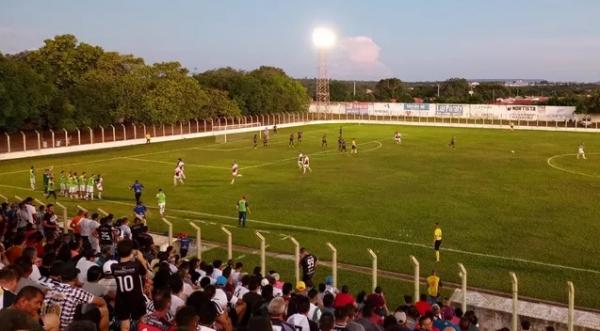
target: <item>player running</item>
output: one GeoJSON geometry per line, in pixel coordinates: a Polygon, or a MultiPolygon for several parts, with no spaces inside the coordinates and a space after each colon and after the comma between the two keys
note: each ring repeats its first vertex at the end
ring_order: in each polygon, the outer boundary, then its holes
{"type": "Polygon", "coordinates": [[[326,134],[323,134],[322,138],[321,147],[323,149],[327,148],[327,138],[326,134]]]}
{"type": "Polygon", "coordinates": [[[99,200],[101,200],[104,187],[103,186],[103,177],[99,174],[98,173],[96,180],[96,188],[98,192],[98,194],[97,195],[99,200]]]}
{"type": "Polygon", "coordinates": [[[402,142],[402,136],[400,132],[396,131],[394,137],[394,139],[397,144],[401,144],[402,142]]]}
{"type": "Polygon", "coordinates": [[[584,143],[581,143],[578,148],[577,159],[579,159],[581,158],[585,160],[586,158],[584,149],[585,147],[584,143]]]}
{"type": "Polygon", "coordinates": [[[257,149],[258,134],[257,136],[256,132],[253,136],[253,149],[257,149]]]}
{"type": "Polygon", "coordinates": [[[161,217],[164,216],[166,204],[166,196],[164,192],[160,187],[156,196],[158,203],[159,210],[161,217]]]}
{"type": "Polygon", "coordinates": [[[353,137],[351,144],[351,154],[356,154],[358,153],[356,140],[353,137]]]}
{"type": "Polygon", "coordinates": [[[35,172],[34,166],[32,165],[29,171],[29,181],[31,190],[35,190],[36,183],[35,172]]]}
{"type": "Polygon", "coordinates": [[[303,174],[306,174],[307,169],[311,174],[312,170],[310,167],[310,160],[308,156],[309,155],[304,155],[303,162],[303,174]]]}
{"type": "Polygon", "coordinates": [[[434,248],[435,252],[436,262],[440,262],[440,252],[439,252],[442,241],[442,231],[439,225],[439,223],[435,223],[435,225],[433,239],[434,248]]]}
{"type": "Polygon", "coordinates": [[[455,136],[452,136],[451,140],[448,146],[449,146],[449,147],[454,149],[456,144],[455,136]]]}
{"type": "Polygon", "coordinates": [[[294,148],[294,133],[291,133],[289,137],[289,142],[288,147],[290,147],[294,148]]]}
{"type": "Polygon", "coordinates": [[[232,170],[232,177],[231,184],[234,184],[235,180],[236,177],[240,177],[243,175],[239,174],[239,167],[236,161],[234,161],[232,165],[231,172],[232,170]]]}

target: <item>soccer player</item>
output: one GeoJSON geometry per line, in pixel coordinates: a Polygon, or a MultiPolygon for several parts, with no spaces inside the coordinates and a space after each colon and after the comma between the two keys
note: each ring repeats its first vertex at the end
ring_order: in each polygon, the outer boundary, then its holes
{"type": "Polygon", "coordinates": [[[323,149],[327,148],[327,138],[326,134],[323,134],[322,139],[321,148],[323,149]]]}
{"type": "Polygon", "coordinates": [[[56,202],[57,199],[57,196],[55,192],[55,182],[53,177],[49,175],[48,180],[47,191],[46,195],[46,199],[47,199],[51,196],[53,196],[56,202]]]}
{"type": "Polygon", "coordinates": [[[134,191],[136,202],[139,202],[141,197],[144,186],[136,179],[135,181],[129,188],[134,191]]]}
{"type": "Polygon", "coordinates": [[[399,144],[403,143],[402,142],[402,137],[401,133],[400,133],[397,131],[396,130],[394,138],[396,143],[399,144]]]}
{"type": "Polygon", "coordinates": [[[121,241],[117,244],[117,253],[120,258],[119,263],[111,265],[111,270],[117,284],[117,291],[115,301],[115,317],[120,323],[121,330],[130,330],[130,320],[136,321],[146,314],[146,302],[144,298],[143,289],[144,282],[147,271],[146,268],[147,263],[142,254],[138,251],[133,249],[135,243],[131,240],[126,239],[121,241]]]}
{"type": "Polygon", "coordinates": [[[343,137],[340,135],[338,138],[338,151],[340,151],[341,153],[342,149],[342,145],[343,137]]]}
{"type": "Polygon", "coordinates": [[[177,186],[178,183],[183,184],[184,184],[182,175],[182,171],[180,167],[176,167],[174,171],[173,181],[173,185],[176,186],[177,186]]]}
{"type": "Polygon", "coordinates": [[[166,203],[166,196],[164,192],[160,187],[156,196],[158,203],[159,210],[161,217],[164,216],[165,209],[166,203]]]}
{"type": "Polygon", "coordinates": [[[146,144],[150,144],[151,140],[151,136],[148,132],[145,137],[146,139],[146,144]]]}
{"type": "Polygon", "coordinates": [[[300,264],[303,273],[302,280],[308,288],[312,288],[313,286],[312,278],[316,271],[317,261],[317,257],[311,254],[305,247],[300,249],[300,264]]]}
{"type": "Polygon", "coordinates": [[[176,165],[176,170],[178,167],[180,171],[180,175],[182,179],[186,179],[185,173],[184,172],[184,168],[185,164],[181,158],[179,158],[176,165]]]}
{"type": "Polygon", "coordinates": [[[310,160],[308,156],[309,155],[304,155],[303,162],[303,174],[305,174],[307,170],[310,172],[312,172],[312,169],[310,167],[310,160]]]}
{"type": "Polygon", "coordinates": [[[440,262],[440,252],[439,252],[442,241],[442,231],[439,225],[439,223],[435,223],[433,239],[434,248],[435,252],[436,262],[440,262]]]}
{"type": "Polygon", "coordinates": [[[356,154],[358,153],[357,148],[357,144],[354,138],[353,137],[351,144],[351,154],[356,154]]]}
{"type": "Polygon", "coordinates": [[[294,147],[294,135],[295,134],[291,133],[290,132],[289,141],[288,147],[294,147]]]}
{"type": "Polygon", "coordinates": [[[257,147],[258,135],[255,133],[253,136],[253,149],[256,149],[257,147]]]}
{"type": "Polygon", "coordinates": [[[301,151],[300,154],[298,156],[297,163],[299,170],[302,170],[303,166],[304,155],[301,151]]]}
{"type": "Polygon", "coordinates": [[[99,174],[97,175],[96,184],[96,188],[98,192],[98,199],[100,200],[102,199],[103,187],[103,177],[99,174]]]}
{"type": "Polygon", "coordinates": [[[44,195],[47,195],[48,191],[48,184],[50,173],[48,169],[44,169],[43,175],[43,179],[44,195]]]}
{"type": "Polygon", "coordinates": [[[77,189],[77,184],[76,173],[69,173],[69,175],[67,178],[67,182],[69,193],[69,197],[72,199],[76,197],[77,189]]]}
{"type": "Polygon", "coordinates": [[[65,176],[64,170],[60,172],[59,178],[58,180],[60,188],[60,194],[64,197],[66,197],[68,194],[67,180],[65,176]]]}
{"type": "Polygon", "coordinates": [[[78,177],[77,181],[78,187],[78,195],[79,199],[83,199],[85,198],[86,186],[86,172],[84,172],[78,177]]]}
{"type": "Polygon", "coordinates": [[[346,143],[345,139],[343,138],[341,138],[341,151],[343,152],[347,152],[346,143]]]}
{"type": "Polygon", "coordinates": [[[86,193],[86,200],[94,200],[94,193],[95,181],[95,177],[92,173],[88,178],[87,180],[86,193]]]}
{"type": "Polygon", "coordinates": [[[32,165],[29,171],[29,178],[30,188],[33,190],[35,190],[36,181],[35,174],[35,170],[33,165],[32,165]]]}
{"type": "Polygon", "coordinates": [[[581,143],[578,148],[577,159],[579,159],[581,158],[585,160],[586,158],[584,148],[584,143],[581,143]]]}
{"type": "Polygon", "coordinates": [[[264,134],[266,135],[263,135],[263,147],[268,147],[268,135],[264,134]]]}
{"type": "Polygon", "coordinates": [[[297,133],[297,141],[299,145],[302,141],[302,133],[303,132],[299,131],[297,133]]]}
{"type": "Polygon", "coordinates": [[[274,125],[273,128],[274,133],[277,134],[277,125],[274,125]]]}
{"type": "Polygon", "coordinates": [[[237,177],[242,175],[240,174],[239,173],[239,167],[236,161],[234,161],[232,165],[231,172],[232,170],[232,177],[231,184],[234,184],[236,176],[237,177]]]}
{"type": "Polygon", "coordinates": [[[245,195],[243,195],[236,205],[236,209],[238,210],[238,225],[242,227],[246,227],[247,214],[251,213],[250,212],[250,208],[248,204],[248,202],[245,195]]]}
{"type": "Polygon", "coordinates": [[[448,146],[452,148],[455,148],[456,140],[455,141],[455,136],[452,136],[451,140],[448,146]]]}

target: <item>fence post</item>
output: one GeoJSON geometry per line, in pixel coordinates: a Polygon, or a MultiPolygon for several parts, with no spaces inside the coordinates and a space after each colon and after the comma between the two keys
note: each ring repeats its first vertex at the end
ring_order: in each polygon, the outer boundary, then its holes
{"type": "Polygon", "coordinates": [[[145,124],[142,124],[143,128],[143,138],[145,139],[147,135],[147,128],[145,124]]]}
{"type": "Polygon", "coordinates": [[[568,281],[567,283],[568,293],[568,318],[567,323],[568,331],[573,331],[574,329],[574,308],[575,290],[572,281],[568,281]]]}
{"type": "Polygon", "coordinates": [[[510,272],[511,281],[512,285],[512,330],[517,330],[518,328],[518,280],[516,275],[514,272],[510,272]]]}
{"type": "Polygon", "coordinates": [[[180,126],[180,135],[183,135],[183,122],[181,121],[179,122],[180,126]]]}
{"type": "Polygon", "coordinates": [[[76,128],[77,132],[78,141],[78,145],[81,145],[81,133],[79,128],[76,128]]]}
{"type": "Polygon", "coordinates": [[[67,130],[63,128],[62,130],[64,131],[65,145],[65,146],[69,146],[69,143],[68,134],[67,130]]]}
{"type": "Polygon", "coordinates": [[[266,268],[266,240],[264,236],[258,231],[254,232],[260,241],[260,259],[261,273],[263,277],[267,275],[266,268]]]}
{"type": "Polygon", "coordinates": [[[206,119],[203,119],[203,128],[204,126],[203,132],[206,132],[207,126],[207,124],[206,119]]]}
{"type": "Polygon", "coordinates": [[[371,255],[372,261],[372,290],[374,290],[377,286],[377,275],[378,271],[377,262],[377,256],[373,250],[372,249],[368,249],[369,254],[371,255]]]}
{"type": "Polygon", "coordinates": [[[211,125],[211,132],[214,131],[214,121],[211,117],[210,121],[211,125]]]}
{"type": "Polygon", "coordinates": [[[36,198],[34,198],[34,201],[39,205],[47,206],[46,205],[46,204],[40,200],[36,198]]]}
{"type": "Polygon", "coordinates": [[[173,224],[165,218],[163,216],[162,220],[168,227],[168,246],[172,245],[173,241],[173,224]]]}
{"type": "Polygon", "coordinates": [[[171,134],[169,135],[174,135],[174,123],[171,123],[171,134]]]}
{"type": "Polygon", "coordinates": [[[191,128],[191,120],[188,120],[188,134],[191,134],[192,133],[191,128]]]}
{"type": "Polygon", "coordinates": [[[113,142],[116,141],[116,129],[112,124],[110,125],[109,125],[112,129],[113,142]]]}
{"type": "Polygon", "coordinates": [[[166,125],[162,124],[162,136],[165,136],[165,126],[166,125]]]}
{"type": "Polygon", "coordinates": [[[24,132],[22,131],[20,131],[21,135],[22,135],[23,147],[23,151],[26,151],[26,136],[24,132]]]}
{"type": "Polygon", "coordinates": [[[39,150],[41,149],[41,136],[38,130],[34,130],[36,134],[37,138],[38,151],[39,150]]]}
{"type": "Polygon", "coordinates": [[[55,202],[55,203],[58,207],[62,209],[63,215],[63,225],[64,233],[68,233],[68,228],[69,222],[68,220],[67,209],[64,205],[59,202],[55,202]]]}
{"type": "Polygon", "coordinates": [[[93,144],[94,142],[93,135],[93,131],[91,127],[88,127],[90,139],[90,144],[93,144]]]}
{"type": "Polygon", "coordinates": [[[0,195],[0,199],[1,199],[5,202],[9,202],[8,198],[5,196],[1,194],[0,195]]]}
{"type": "Polygon", "coordinates": [[[5,134],[7,141],[7,150],[9,154],[11,151],[10,136],[9,134],[5,132],[4,134],[5,134]]]}
{"type": "Polygon", "coordinates": [[[410,258],[412,263],[414,267],[414,298],[415,302],[417,301],[420,296],[420,264],[418,260],[417,260],[415,256],[411,255],[410,258]]]}
{"type": "Polygon", "coordinates": [[[88,212],[89,211],[85,208],[79,205],[76,205],[77,209],[84,212],[88,212]]]}
{"type": "Polygon", "coordinates": [[[194,121],[195,119],[196,127],[196,133],[200,132],[199,131],[199,123],[198,119],[195,118],[194,121]]]}
{"type": "Polygon", "coordinates": [[[133,131],[134,135],[134,139],[137,139],[137,127],[134,122],[133,124],[132,122],[133,131]]]}
{"type": "Polygon", "coordinates": [[[332,259],[331,263],[333,286],[335,288],[337,288],[337,249],[329,242],[327,242],[327,247],[331,250],[332,254],[332,259]]]}
{"type": "Polygon", "coordinates": [[[295,264],[295,275],[296,283],[300,281],[301,280],[300,275],[300,268],[299,270],[300,264],[300,245],[298,241],[293,237],[290,236],[289,238],[292,242],[294,245],[294,254],[295,260],[294,258],[295,264]]]}
{"type": "Polygon", "coordinates": [[[156,137],[156,126],[154,123],[152,126],[152,133],[153,131],[152,136],[152,137],[156,137]]]}
{"type": "Polygon", "coordinates": [[[233,258],[232,245],[232,233],[223,226],[222,225],[221,230],[226,234],[227,238],[227,248],[228,260],[230,260],[233,258]]]}
{"type": "Polygon", "coordinates": [[[14,195],[14,198],[20,202],[24,200],[24,199],[17,195],[14,195]]]}
{"type": "Polygon", "coordinates": [[[199,260],[202,260],[202,253],[201,248],[202,250],[202,246],[201,241],[202,243],[201,236],[201,229],[199,226],[192,222],[190,222],[190,224],[196,231],[197,250],[197,254],[196,255],[199,260]]]}
{"type": "Polygon", "coordinates": [[[121,125],[121,126],[123,130],[123,137],[124,139],[122,140],[127,140],[127,136],[126,127],[122,122],[121,125]]]}
{"type": "Polygon", "coordinates": [[[463,311],[467,311],[467,271],[462,263],[458,263],[459,269],[460,269],[459,276],[461,279],[462,287],[462,295],[463,293],[462,302],[462,306],[463,311]]]}
{"type": "Polygon", "coordinates": [[[99,126],[99,127],[101,131],[101,142],[104,143],[105,141],[105,135],[104,128],[101,126],[99,126]]]}
{"type": "Polygon", "coordinates": [[[97,208],[97,211],[104,216],[108,216],[110,214],[101,208],[97,208]]]}

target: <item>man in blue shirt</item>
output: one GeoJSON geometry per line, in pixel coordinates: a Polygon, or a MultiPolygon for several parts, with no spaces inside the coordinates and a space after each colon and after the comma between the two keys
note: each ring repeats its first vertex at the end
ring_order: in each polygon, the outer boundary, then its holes
{"type": "Polygon", "coordinates": [[[138,180],[135,180],[134,185],[133,183],[130,187],[130,190],[133,190],[135,195],[136,203],[139,203],[141,197],[142,191],[144,187],[138,180]]]}
{"type": "Polygon", "coordinates": [[[141,220],[145,225],[146,223],[146,216],[145,214],[147,210],[147,208],[141,201],[137,201],[137,203],[133,210],[136,218],[141,220]]]}

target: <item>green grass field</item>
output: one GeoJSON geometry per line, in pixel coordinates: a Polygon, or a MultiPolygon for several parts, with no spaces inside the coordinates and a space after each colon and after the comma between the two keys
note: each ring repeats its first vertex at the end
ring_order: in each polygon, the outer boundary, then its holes
{"type": "MultiPolygon", "coordinates": [[[[339,261],[370,266],[369,247],[378,252],[380,269],[411,273],[410,254],[420,259],[422,276],[435,267],[443,280],[458,282],[458,261],[469,270],[469,285],[510,292],[509,271],[515,271],[520,278],[520,294],[544,299],[566,302],[566,280],[572,280],[577,288],[577,306],[600,308],[600,266],[596,242],[600,236],[600,135],[591,133],[571,133],[373,125],[345,125],[345,139],[357,138],[359,155],[338,153],[336,143],[339,125],[324,125],[280,130],[272,139],[272,147],[251,149],[251,134],[229,136],[228,144],[216,144],[214,138],[194,139],[98,151],[0,162],[0,194],[29,196],[27,169],[33,164],[38,170],[38,183],[41,183],[41,168],[52,165],[56,174],[61,170],[102,174],[105,179],[105,200],[81,203],[89,209],[101,207],[118,215],[130,215],[134,199],[127,187],[137,178],[146,186],[142,198],[149,207],[156,207],[154,196],[159,186],[166,190],[167,212],[177,231],[191,231],[189,220],[202,226],[205,240],[224,241],[220,224],[237,225],[235,203],[243,193],[248,196],[252,211],[247,229],[232,228],[235,244],[257,247],[254,230],[265,230],[270,251],[291,252],[292,246],[284,235],[292,235],[323,259],[330,260],[325,243],[329,241],[337,247],[339,261]],[[433,226],[438,221],[444,231],[442,262],[435,264],[431,246],[433,226]],[[172,175],[175,163],[180,156],[186,163],[186,185],[172,187],[172,175]],[[313,172],[304,177],[299,172],[295,162],[299,150],[309,154],[313,172]],[[304,131],[303,144],[295,149],[287,147],[289,132],[304,131]],[[239,164],[243,175],[231,186],[229,169],[235,159],[239,164]],[[575,153],[580,142],[585,142],[588,160],[576,160],[575,153]],[[329,149],[321,151],[320,138],[324,132],[329,136],[329,149]],[[403,133],[403,145],[396,145],[392,139],[395,130],[403,133]],[[452,135],[456,136],[457,148],[449,149],[448,144],[452,135]]],[[[401,294],[412,293],[410,284],[394,284],[384,281],[396,303],[401,300],[401,294]]],[[[339,281],[369,287],[368,276],[342,272],[339,281]]],[[[165,231],[156,209],[152,209],[150,225],[154,230],[165,231]]]]}

